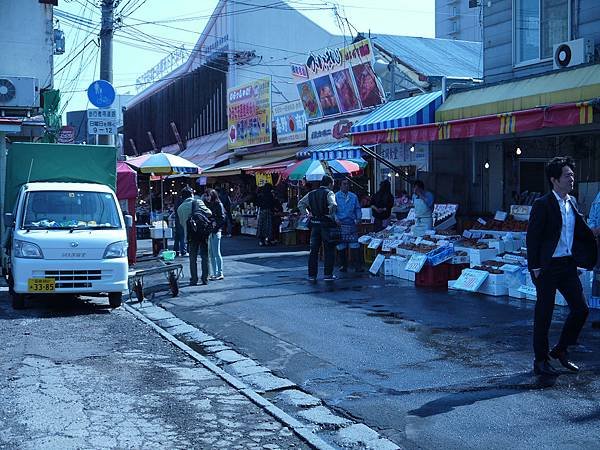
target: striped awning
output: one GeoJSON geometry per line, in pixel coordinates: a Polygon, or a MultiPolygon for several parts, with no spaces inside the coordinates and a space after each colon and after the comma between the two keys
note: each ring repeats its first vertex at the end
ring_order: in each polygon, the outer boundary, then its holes
{"type": "Polygon", "coordinates": [[[356,146],[350,143],[349,139],[343,139],[336,142],[316,145],[306,147],[300,150],[297,154],[298,159],[327,160],[345,160],[362,159],[362,151],[360,146],[356,146]]]}
{"type": "Polygon", "coordinates": [[[393,129],[409,126],[427,124],[435,122],[435,111],[442,103],[442,92],[438,91],[386,103],[351,127],[350,134],[393,129]]]}

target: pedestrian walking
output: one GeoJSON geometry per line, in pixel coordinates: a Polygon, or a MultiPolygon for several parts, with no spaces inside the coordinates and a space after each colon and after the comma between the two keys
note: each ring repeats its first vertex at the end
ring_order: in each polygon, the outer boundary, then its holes
{"type": "Polygon", "coordinates": [[[204,237],[191,236],[187,227],[188,220],[194,213],[203,214],[208,217],[212,216],[212,212],[206,206],[201,199],[194,199],[192,189],[188,187],[183,189],[183,196],[184,200],[177,210],[180,222],[184,227],[185,239],[188,247],[190,267],[190,285],[194,286],[198,284],[198,277],[197,258],[199,253],[201,258],[201,275],[200,279],[203,285],[208,284],[208,234],[204,237]]]}
{"type": "Polygon", "coordinates": [[[273,244],[273,222],[275,211],[280,210],[281,209],[281,205],[273,193],[273,187],[270,183],[266,183],[262,187],[260,192],[257,197],[257,205],[259,208],[257,230],[257,235],[260,246],[273,244]]]}
{"type": "Polygon", "coordinates": [[[389,180],[385,180],[380,183],[379,189],[373,196],[371,202],[371,206],[374,222],[373,231],[378,232],[387,226],[391,214],[391,210],[394,204],[394,198],[391,192],[391,186],[389,180]]]}
{"type": "Polygon", "coordinates": [[[308,262],[308,279],[311,281],[316,281],[318,272],[318,256],[321,245],[323,245],[324,251],[324,281],[332,281],[336,278],[333,274],[335,243],[332,239],[331,229],[337,227],[335,220],[336,207],[337,207],[335,195],[332,190],[333,186],[333,179],[326,174],[321,181],[320,187],[310,192],[299,201],[298,206],[301,213],[305,215],[310,213],[310,227],[311,231],[310,240],[310,252],[308,262]]]}
{"type": "Polygon", "coordinates": [[[208,246],[210,266],[212,275],[209,280],[220,280],[224,279],[223,272],[223,261],[220,247],[223,227],[226,220],[226,212],[217,192],[213,189],[208,189],[205,194],[205,205],[212,211],[212,219],[214,223],[214,229],[210,234],[208,240],[208,246]]]}
{"type": "Polygon", "coordinates": [[[576,344],[579,335],[587,318],[589,311],[577,270],[578,267],[591,269],[595,266],[597,258],[596,240],[593,233],[578,210],[576,199],[568,194],[573,190],[575,163],[570,157],[555,157],[547,164],[545,171],[552,190],[534,202],[530,216],[526,238],[528,266],[537,294],[534,318],[533,341],[535,357],[533,371],[539,375],[557,375],[556,371],[549,362],[549,357],[556,359],[567,369],[574,372],[578,371],[579,367],[569,360],[567,352],[569,346],[576,344]],[[570,310],[557,345],[549,352],[548,332],[550,328],[557,290],[564,296],[570,310]]]}
{"type": "Polygon", "coordinates": [[[217,191],[220,200],[225,210],[225,222],[226,236],[231,238],[232,234],[233,223],[232,212],[232,202],[230,197],[227,191],[227,189],[222,187],[217,191]]]}
{"type": "Polygon", "coordinates": [[[183,195],[180,194],[175,204],[173,216],[174,224],[175,224],[174,231],[174,240],[173,249],[176,253],[176,256],[187,256],[187,247],[186,243],[184,225],[180,222],[178,213],[177,212],[179,207],[184,200],[183,195]]]}
{"type": "MultiPolygon", "coordinates": [[[[598,245],[598,240],[600,236],[600,192],[598,192],[593,201],[592,204],[587,222],[589,227],[590,227],[596,238],[599,252],[600,252],[600,245],[598,245]]],[[[592,287],[592,297],[600,297],[600,253],[598,260],[594,269],[594,273],[592,287]]]]}
{"type": "Polygon", "coordinates": [[[348,251],[351,251],[351,257],[356,272],[363,272],[363,267],[360,246],[358,242],[358,225],[362,217],[362,212],[358,198],[354,193],[349,191],[349,181],[345,179],[340,182],[340,189],[335,195],[336,202],[337,206],[335,216],[336,221],[341,228],[341,241],[336,247],[339,256],[340,264],[340,272],[347,272],[348,266],[348,251]]]}

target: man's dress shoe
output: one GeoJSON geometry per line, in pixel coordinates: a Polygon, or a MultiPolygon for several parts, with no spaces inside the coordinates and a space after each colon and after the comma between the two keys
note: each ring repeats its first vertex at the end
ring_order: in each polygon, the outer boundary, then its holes
{"type": "Polygon", "coordinates": [[[534,373],[537,375],[558,376],[558,373],[547,360],[542,360],[544,361],[534,361],[534,373]]]}
{"type": "Polygon", "coordinates": [[[567,353],[565,350],[559,350],[555,348],[549,354],[552,358],[556,359],[560,362],[562,366],[571,371],[575,372],[579,371],[579,367],[573,363],[574,362],[569,361],[567,353]]]}

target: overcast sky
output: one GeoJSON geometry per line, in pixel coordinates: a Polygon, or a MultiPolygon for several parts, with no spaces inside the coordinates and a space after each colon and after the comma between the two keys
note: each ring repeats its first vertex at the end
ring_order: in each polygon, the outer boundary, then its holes
{"type": "MultiPolygon", "coordinates": [[[[180,45],[192,49],[218,0],[121,0],[117,10],[117,17],[122,16],[125,26],[115,34],[113,84],[119,94],[137,93],[136,79],[180,45]],[[159,20],[161,24],[142,24],[159,20]]],[[[99,77],[99,49],[93,41],[100,29],[100,0],[61,0],[55,16],[66,35],[67,44],[65,55],[55,56],[55,87],[61,90],[63,112],[90,108],[85,91],[91,82],[99,77]]],[[[353,27],[361,31],[412,36],[434,37],[434,0],[368,0],[336,0],[341,15],[345,16],[353,27]]],[[[331,33],[343,34],[331,9],[334,3],[324,0],[288,0],[290,4],[331,33]]],[[[254,1],[245,0],[244,5],[254,1]]]]}

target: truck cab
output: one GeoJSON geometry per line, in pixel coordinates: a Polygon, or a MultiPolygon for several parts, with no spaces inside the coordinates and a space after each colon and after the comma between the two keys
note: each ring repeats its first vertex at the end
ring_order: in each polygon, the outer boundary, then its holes
{"type": "Polygon", "coordinates": [[[90,295],[107,294],[111,307],[120,307],[123,292],[128,289],[127,224],[122,214],[114,191],[109,186],[93,183],[61,182],[31,182],[20,186],[13,213],[5,214],[5,224],[9,227],[5,245],[6,254],[5,267],[14,308],[23,308],[25,295],[72,294],[85,294],[90,295]]]}

